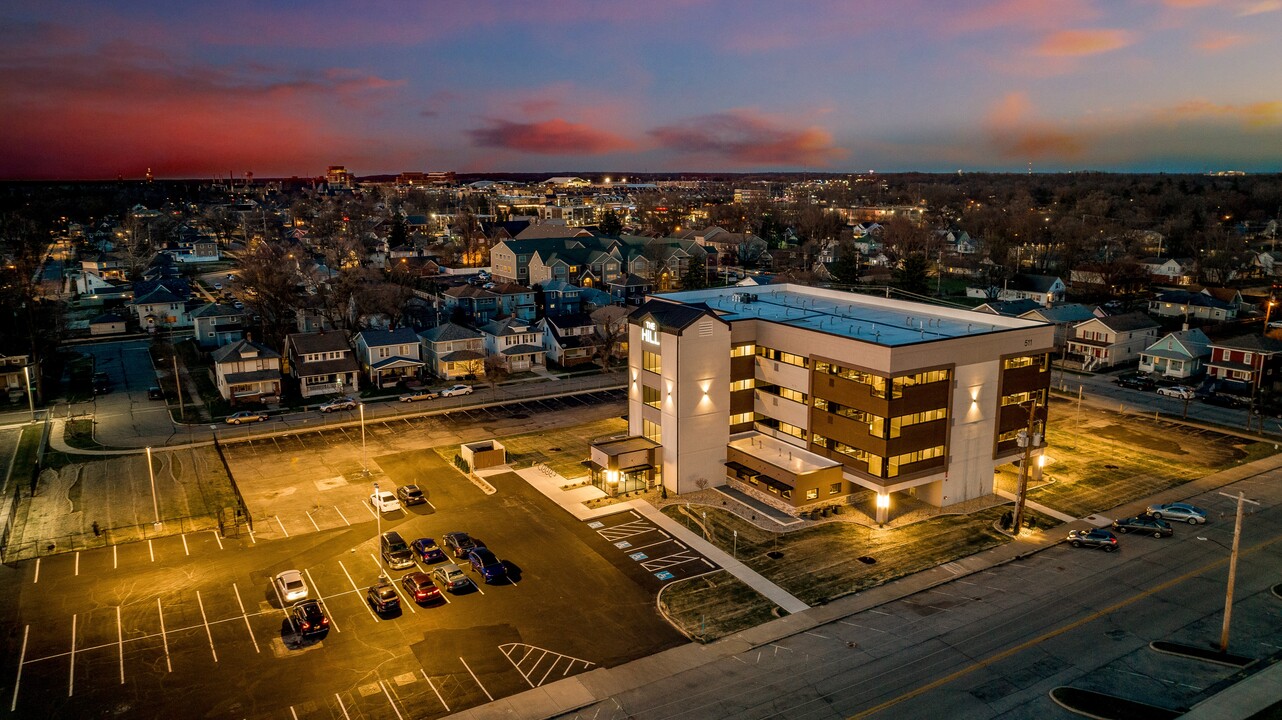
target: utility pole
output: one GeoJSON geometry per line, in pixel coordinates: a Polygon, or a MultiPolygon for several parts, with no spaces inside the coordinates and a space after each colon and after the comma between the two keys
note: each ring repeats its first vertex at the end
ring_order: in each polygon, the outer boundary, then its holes
{"type": "MultiPolygon", "coordinates": [[[[1226,654],[1228,649],[1231,616],[1237,563],[1239,552],[1244,503],[1248,502],[1259,505],[1256,501],[1246,499],[1240,490],[1237,496],[1237,507],[1233,540],[1231,551],[1226,593],[1224,617],[1219,645],[1219,651],[1226,654]]],[[[1228,497],[1233,497],[1225,493],[1219,493],[1228,497]]]]}
{"type": "Polygon", "coordinates": [[[1026,502],[1026,498],[1028,478],[1028,468],[1033,447],[1038,444],[1039,436],[1033,432],[1037,405],[1035,396],[1029,400],[1029,417],[1027,429],[1020,432],[1017,441],[1023,449],[1023,457],[1020,464],[1020,471],[1015,510],[1013,520],[1013,529],[1017,537],[1021,531],[1023,515],[1026,502]]]}

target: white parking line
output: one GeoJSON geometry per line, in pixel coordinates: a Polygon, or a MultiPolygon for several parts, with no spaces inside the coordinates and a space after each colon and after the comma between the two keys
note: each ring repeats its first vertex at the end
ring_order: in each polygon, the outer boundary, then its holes
{"type": "Polygon", "coordinates": [[[220,535],[219,535],[218,531],[211,531],[214,535],[217,543],[220,550],[224,549],[223,548],[220,535]]]}
{"type": "Polygon", "coordinates": [[[482,685],[477,677],[467,664],[463,658],[459,656],[460,661],[476,683],[482,690],[492,703],[494,699],[487,689],[482,685]]]}
{"type": "Polygon", "coordinates": [[[468,578],[472,585],[476,588],[478,592],[483,595],[485,594],[482,588],[481,589],[481,584],[470,578],[468,578]]]}
{"type": "MultiPolygon", "coordinates": [[[[344,573],[355,591],[359,594],[360,590],[343,564],[340,559],[339,563],[344,573]]],[[[367,599],[364,605],[376,622],[381,622],[381,618],[374,611],[367,599]]]]}
{"type": "Polygon", "coordinates": [[[434,512],[438,510],[430,500],[426,501],[429,506],[430,507],[431,507],[434,512]]]}
{"type": "Polygon", "coordinates": [[[70,657],[70,666],[68,690],[68,697],[72,696],[74,688],[74,670],[77,615],[73,613],[72,634],[72,641],[70,657]]]}
{"type": "Polygon", "coordinates": [[[159,597],[156,599],[160,624],[161,634],[168,672],[172,672],[172,666],[168,646],[163,615],[163,611],[159,597]]]}
{"type": "MultiPolygon", "coordinates": [[[[391,577],[389,572],[388,577],[389,581],[397,595],[401,598],[403,606],[408,607],[412,613],[416,614],[417,611],[415,607],[416,603],[412,602],[407,595],[402,595],[400,588],[397,587],[399,582],[391,577]]],[[[370,556],[380,571],[380,576],[383,572],[383,568],[381,563],[373,553],[370,553],[370,556]]]]}
{"type": "Polygon", "coordinates": [[[213,644],[212,635],[203,605],[203,601],[201,597],[200,591],[196,590],[196,594],[204,625],[214,661],[218,662],[216,651],[213,644]]]}
{"type": "Polygon", "coordinates": [[[397,716],[398,720],[404,720],[403,716],[397,706],[383,681],[379,680],[379,685],[389,702],[397,716]]]}
{"type": "MultiPolygon", "coordinates": [[[[312,578],[309,569],[304,568],[304,573],[307,577],[312,590],[314,590],[319,601],[323,608],[328,608],[323,595],[322,594],[312,578]]],[[[331,612],[329,615],[332,628],[337,632],[341,632],[337,624],[336,620],[331,612]]]]}
{"type": "Polygon", "coordinates": [[[233,587],[246,627],[254,646],[256,653],[260,652],[251,626],[237,587],[236,583],[233,583],[233,587]]]}
{"type": "Polygon", "coordinates": [[[350,527],[351,524],[339,508],[335,505],[333,506],[343,520],[346,526],[350,527]]]}
{"type": "Polygon", "coordinates": [[[306,515],[313,525],[316,531],[319,532],[320,528],[311,514],[310,511],[306,511],[306,515]]]}
{"type": "Polygon", "coordinates": [[[23,665],[25,661],[25,652],[27,645],[29,624],[24,627],[24,635],[17,670],[11,707],[11,712],[16,712],[16,707],[23,665]]]}
{"type": "Polygon", "coordinates": [[[118,643],[119,651],[119,660],[120,684],[125,684],[125,680],[123,654],[123,632],[121,618],[121,608],[117,606],[118,643]]]}
{"type": "Polygon", "coordinates": [[[335,697],[337,701],[345,719],[350,720],[350,716],[340,696],[335,692],[335,697]]]}
{"type": "Polygon", "coordinates": [[[655,546],[665,544],[672,541],[669,539],[665,539],[665,540],[641,546],[635,546],[625,549],[629,552],[636,551],[655,546]]]}
{"type": "MultiPolygon", "coordinates": [[[[420,669],[420,671],[427,682],[447,712],[451,712],[450,708],[443,698],[440,693],[432,682],[431,679],[423,669],[420,669]]],[[[15,706],[16,704],[16,686],[15,688],[15,706]]]]}
{"type": "Polygon", "coordinates": [[[371,515],[374,519],[378,520],[378,516],[375,512],[371,506],[368,501],[362,501],[362,505],[371,515]]]}
{"type": "Polygon", "coordinates": [[[279,516],[272,516],[274,517],[285,536],[285,537],[289,537],[289,533],[285,528],[282,521],[280,520],[279,516]]]}
{"type": "Polygon", "coordinates": [[[40,569],[41,562],[41,558],[38,557],[35,566],[35,571],[34,575],[33,584],[38,584],[40,569]]]}
{"type": "Polygon", "coordinates": [[[118,569],[117,556],[117,546],[113,544],[112,548],[113,552],[113,569],[118,569]]]}
{"type": "Polygon", "coordinates": [[[183,533],[181,537],[183,542],[184,550],[186,556],[190,556],[188,545],[185,533],[183,533]]]}
{"type": "Polygon", "coordinates": [[[298,717],[292,705],[289,708],[293,720],[298,720],[298,717]]]}
{"type": "Polygon", "coordinates": [[[150,556],[151,562],[155,563],[155,557],[153,543],[152,539],[148,539],[149,554],[150,556]]]}
{"type": "Polygon", "coordinates": [[[76,551],[75,556],[74,576],[78,576],[79,563],[80,555],[80,551],[76,551]]]}
{"type": "Polygon", "coordinates": [[[248,533],[251,540],[251,544],[256,544],[256,541],[252,527],[248,527],[248,533]]]}

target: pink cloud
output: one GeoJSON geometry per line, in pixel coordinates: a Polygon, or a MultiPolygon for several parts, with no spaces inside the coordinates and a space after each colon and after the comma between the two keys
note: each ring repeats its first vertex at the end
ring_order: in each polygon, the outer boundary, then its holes
{"type": "Polygon", "coordinates": [[[1004,158],[1010,160],[1070,160],[1080,157],[1083,152],[1083,140],[1078,136],[1050,123],[1033,119],[1031,104],[1026,94],[1021,92],[1013,92],[1005,95],[990,109],[985,123],[990,145],[1004,158]]]}
{"type": "Polygon", "coordinates": [[[490,118],[488,126],[466,131],[475,146],[509,149],[521,152],[541,154],[597,155],[633,149],[636,145],[625,138],[582,124],[569,122],[559,117],[550,120],[525,123],[490,118]]]}
{"type": "Polygon", "coordinates": [[[653,129],[649,133],[663,148],[723,160],[738,165],[803,166],[823,167],[846,155],[845,149],[834,146],[830,133],[820,127],[794,128],[781,127],[769,118],[747,110],[734,110],[688,119],[679,123],[653,129]]]}
{"type": "Polygon", "coordinates": [[[1216,33],[1204,34],[1193,46],[1204,53],[1212,54],[1221,52],[1253,41],[1254,39],[1243,35],[1223,33],[1216,33]]]}
{"type": "Polygon", "coordinates": [[[1100,14],[1088,0],[994,0],[978,7],[960,10],[960,14],[947,20],[948,27],[956,31],[969,32],[1001,28],[1016,28],[1032,30],[1047,31],[1065,26],[1095,20],[1100,14]]]}
{"type": "Polygon", "coordinates": [[[1164,110],[1162,115],[1179,121],[1188,120],[1227,119],[1254,127],[1274,126],[1282,123],[1282,101],[1263,101],[1244,104],[1218,103],[1196,98],[1164,110]]]}
{"type": "Polygon", "coordinates": [[[1130,45],[1134,41],[1130,32],[1120,29],[1099,28],[1095,29],[1064,30],[1050,33],[1037,48],[1037,54],[1053,57],[1082,56],[1110,52],[1130,45]]]}

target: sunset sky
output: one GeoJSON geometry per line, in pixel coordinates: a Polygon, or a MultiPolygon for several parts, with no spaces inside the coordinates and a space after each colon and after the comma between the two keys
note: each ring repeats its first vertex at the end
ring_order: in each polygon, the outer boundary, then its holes
{"type": "Polygon", "coordinates": [[[225,2],[21,0],[0,5],[0,135],[5,139],[0,178],[139,178],[149,166],[158,177],[322,175],[327,165],[342,164],[358,175],[433,170],[468,172],[892,171],[1063,170],[1088,169],[1130,171],[1282,170],[1282,0],[833,0],[829,2],[720,0],[547,0],[543,2],[225,2]]]}

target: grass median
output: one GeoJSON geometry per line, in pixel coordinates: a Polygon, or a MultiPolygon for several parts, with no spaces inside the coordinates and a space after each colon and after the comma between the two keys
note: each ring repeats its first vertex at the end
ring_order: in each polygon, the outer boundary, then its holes
{"type": "Polygon", "coordinates": [[[726,571],[720,570],[708,574],[676,581],[664,587],[659,595],[659,602],[665,614],[686,636],[705,643],[764,623],[774,618],[775,604],[726,571]]]}

